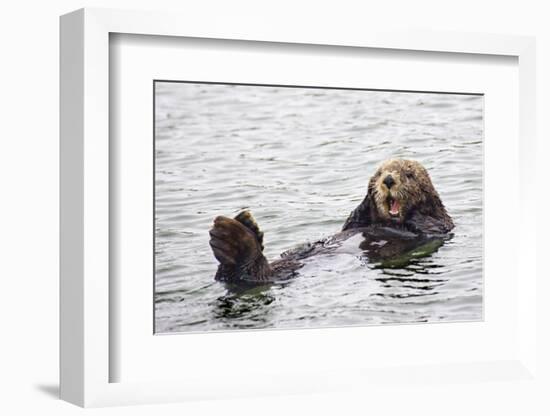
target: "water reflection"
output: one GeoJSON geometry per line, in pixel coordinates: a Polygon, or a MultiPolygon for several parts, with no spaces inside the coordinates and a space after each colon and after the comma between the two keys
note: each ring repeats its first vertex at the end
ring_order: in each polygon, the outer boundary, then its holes
{"type": "MultiPolygon", "coordinates": [[[[447,279],[419,277],[405,277],[419,274],[436,275],[443,272],[437,270],[444,266],[433,262],[430,258],[451,236],[418,236],[406,231],[384,228],[376,228],[356,235],[363,240],[358,245],[359,251],[357,255],[361,260],[364,273],[368,276],[368,270],[379,270],[386,276],[374,278],[376,281],[382,283],[381,287],[387,289],[408,289],[406,293],[377,292],[369,295],[375,297],[401,299],[424,296],[431,296],[439,294],[435,289],[445,283],[447,279]]],[[[214,308],[214,312],[217,319],[235,319],[244,317],[258,325],[269,321],[270,306],[276,299],[272,289],[275,285],[279,290],[293,281],[263,283],[244,281],[242,282],[222,283],[227,292],[224,296],[217,298],[214,308]]],[[[333,250],[338,248],[333,242],[326,254],[331,255],[333,250]]],[[[316,261],[312,256],[309,261],[316,261]]],[[[298,271],[296,278],[300,276],[298,271]]]]}
{"type": "Polygon", "coordinates": [[[239,318],[246,316],[252,321],[258,324],[269,321],[269,305],[275,301],[275,297],[270,293],[270,289],[274,284],[262,284],[264,285],[242,283],[240,284],[226,284],[227,294],[218,298],[215,303],[214,314],[217,319],[230,319],[239,318]]]}

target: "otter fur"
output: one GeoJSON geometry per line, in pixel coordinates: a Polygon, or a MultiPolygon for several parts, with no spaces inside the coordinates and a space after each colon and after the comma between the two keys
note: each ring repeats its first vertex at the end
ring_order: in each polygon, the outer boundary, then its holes
{"type": "Polygon", "coordinates": [[[315,255],[329,252],[351,237],[361,233],[362,241],[359,246],[369,259],[389,258],[403,253],[429,241],[443,241],[449,237],[454,225],[430,179],[427,170],[417,161],[401,159],[390,159],[381,164],[369,181],[365,198],[350,214],[339,233],[314,243],[309,243],[283,253],[280,258],[270,263],[263,254],[263,233],[249,211],[243,211],[234,218],[220,216],[215,218],[213,226],[210,231],[210,245],[214,255],[220,263],[215,278],[220,281],[231,282],[251,282],[264,283],[293,277],[302,265],[302,260],[315,255]],[[384,240],[384,245],[377,244],[377,240],[384,240]]]}

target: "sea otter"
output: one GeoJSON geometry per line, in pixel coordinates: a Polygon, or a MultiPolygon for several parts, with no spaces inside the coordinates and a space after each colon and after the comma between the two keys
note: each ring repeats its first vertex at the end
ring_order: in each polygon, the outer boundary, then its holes
{"type": "Polygon", "coordinates": [[[312,256],[331,252],[345,241],[354,236],[360,236],[359,246],[361,255],[372,261],[391,258],[414,250],[418,247],[433,242],[440,243],[436,248],[449,238],[454,224],[434,187],[426,169],[418,161],[399,159],[390,159],[381,164],[369,181],[366,197],[350,214],[339,233],[314,243],[308,243],[281,254],[281,258],[270,263],[263,254],[263,233],[249,211],[243,211],[233,219],[222,216],[215,218],[213,226],[210,231],[210,245],[214,255],[220,263],[214,279],[226,282],[252,282],[262,283],[287,279],[295,275],[303,260],[312,256]]]}

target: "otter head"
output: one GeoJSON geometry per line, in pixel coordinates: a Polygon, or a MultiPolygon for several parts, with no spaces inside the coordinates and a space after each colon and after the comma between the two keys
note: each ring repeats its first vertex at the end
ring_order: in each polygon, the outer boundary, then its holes
{"type": "Polygon", "coordinates": [[[366,227],[375,224],[380,224],[404,226],[411,231],[429,233],[447,233],[455,226],[432,183],[427,171],[419,162],[401,159],[390,159],[381,164],[370,180],[366,197],[350,215],[343,226],[343,230],[366,227]]]}
{"type": "Polygon", "coordinates": [[[411,160],[397,159],[391,159],[386,161],[379,167],[369,183],[369,194],[373,201],[377,216],[382,220],[397,223],[403,223],[414,210],[424,210],[434,205],[441,204],[437,193],[426,170],[420,163],[411,160]]]}

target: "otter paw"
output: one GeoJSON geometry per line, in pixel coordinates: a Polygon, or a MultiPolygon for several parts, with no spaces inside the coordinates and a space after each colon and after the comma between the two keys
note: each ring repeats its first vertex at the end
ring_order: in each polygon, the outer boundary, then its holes
{"type": "Polygon", "coordinates": [[[261,253],[261,245],[258,241],[255,233],[247,227],[237,220],[221,216],[215,218],[213,226],[209,232],[210,236],[210,245],[215,257],[222,265],[235,266],[241,266],[251,264],[261,253]]]}
{"type": "Polygon", "coordinates": [[[254,233],[260,244],[262,252],[264,248],[263,243],[263,239],[264,233],[260,230],[259,226],[254,218],[248,209],[239,213],[234,219],[242,224],[254,233]]]}

